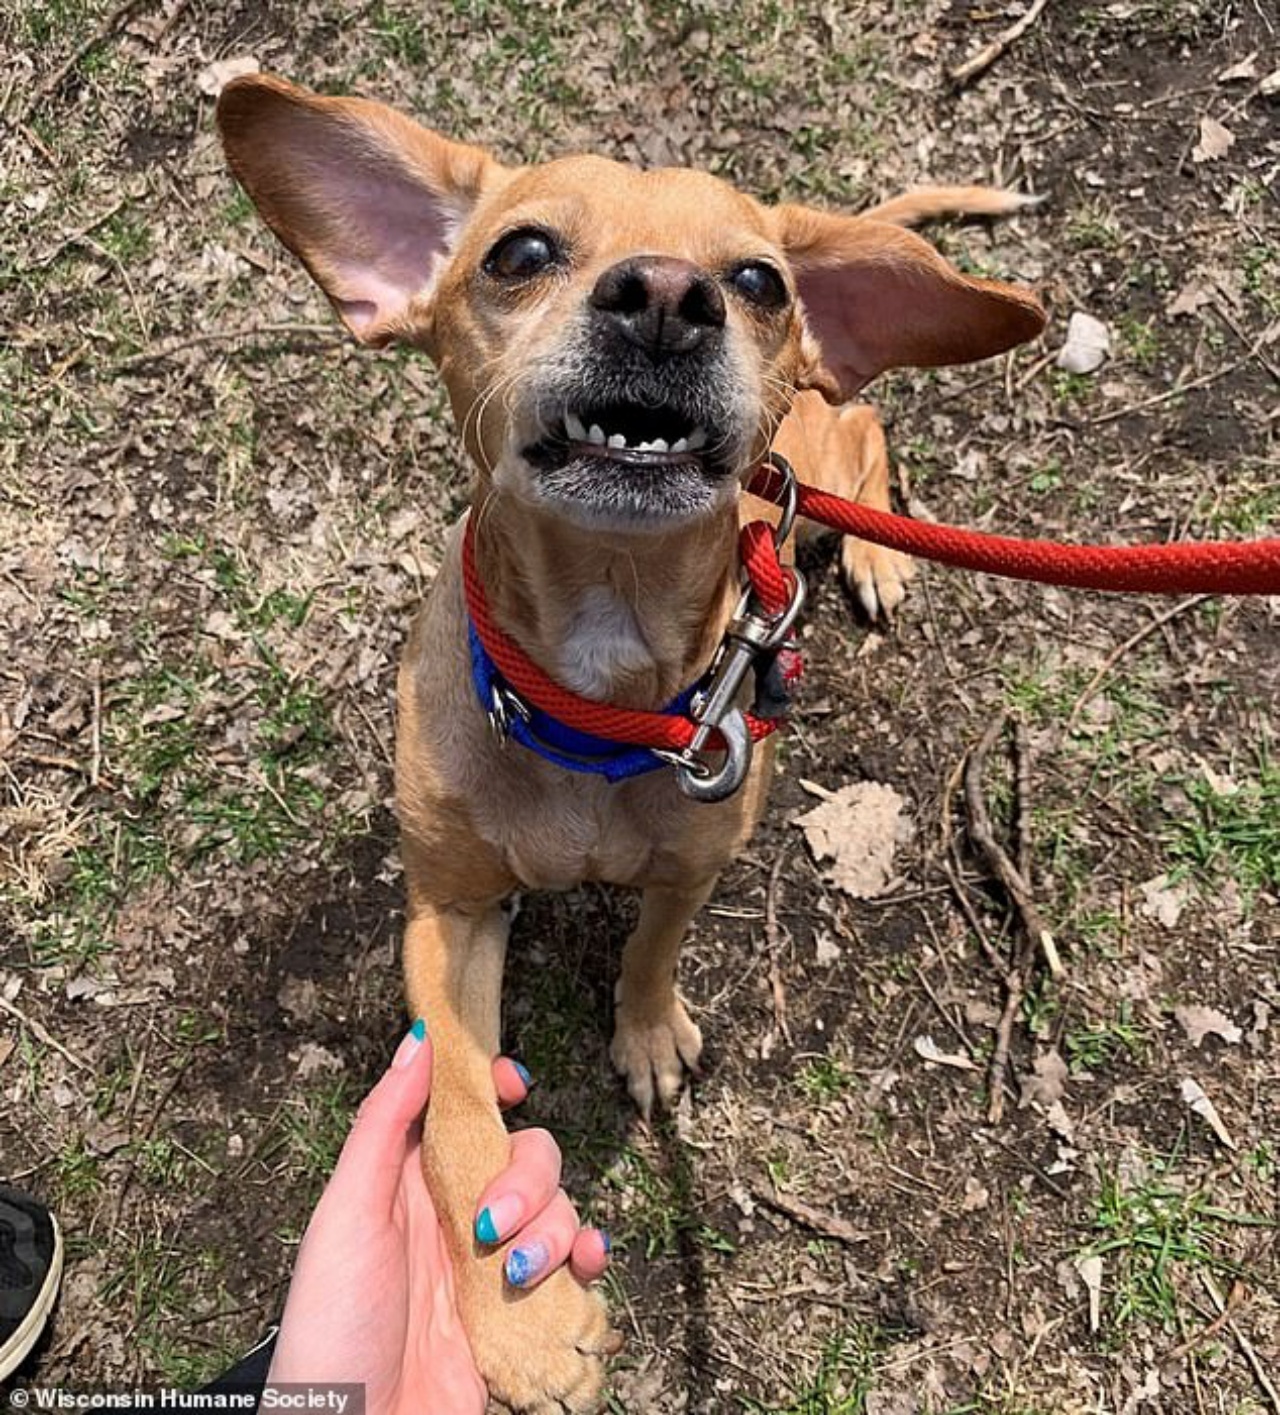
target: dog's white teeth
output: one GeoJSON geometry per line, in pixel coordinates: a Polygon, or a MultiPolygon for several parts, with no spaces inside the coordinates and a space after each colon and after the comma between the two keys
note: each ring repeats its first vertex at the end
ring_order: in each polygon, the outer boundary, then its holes
{"type": "Polygon", "coordinates": [[[689,444],[687,439],[682,437],[672,444],[669,449],[671,453],[681,453],[689,450],[689,444]]]}
{"type": "Polygon", "coordinates": [[[607,444],[611,449],[619,449],[627,447],[627,443],[625,437],[620,434],[613,434],[608,437],[607,444]]]}
{"type": "Polygon", "coordinates": [[[587,440],[587,432],[582,420],[574,414],[566,412],[564,419],[565,428],[570,440],[580,442],[587,440]]]}
{"type": "Polygon", "coordinates": [[[587,439],[590,443],[603,446],[606,442],[606,437],[600,425],[592,424],[587,433],[587,439]]]}
{"type": "Polygon", "coordinates": [[[684,450],[697,451],[706,445],[708,438],[706,430],[699,425],[689,435],[684,450]]]}
{"type": "Polygon", "coordinates": [[[667,453],[669,449],[667,440],[660,438],[654,440],[649,446],[651,450],[660,453],[667,453]]]}

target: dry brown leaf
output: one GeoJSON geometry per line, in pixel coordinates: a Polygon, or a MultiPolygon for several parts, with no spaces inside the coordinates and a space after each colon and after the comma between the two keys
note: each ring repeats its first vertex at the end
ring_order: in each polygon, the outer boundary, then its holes
{"type": "Polygon", "coordinates": [[[976,1070],[974,1062],[964,1053],[949,1053],[942,1051],[931,1036],[921,1035],[914,1039],[913,1048],[917,1055],[927,1062],[962,1070],[976,1070]]]}
{"type": "Polygon", "coordinates": [[[1191,1110],[1206,1122],[1223,1145],[1234,1152],[1237,1147],[1217,1112],[1216,1108],[1202,1087],[1193,1078],[1186,1078],[1181,1082],[1180,1091],[1181,1098],[1191,1110]]]}
{"type": "Polygon", "coordinates": [[[1166,305],[1166,315],[1171,318],[1195,314],[1202,306],[1213,303],[1215,292],[1211,286],[1197,278],[1192,278],[1166,305]]]}
{"type": "Polygon", "coordinates": [[[859,782],[841,788],[794,822],[801,827],[816,861],[832,860],[824,872],[831,882],[854,898],[871,898],[881,893],[893,877],[893,857],[896,846],[910,838],[913,826],[903,812],[904,800],[895,790],[881,783],[859,782]]]}
{"type": "Polygon", "coordinates": [[[1177,926],[1183,910],[1190,896],[1190,888],[1185,884],[1172,884],[1167,873],[1140,884],[1139,889],[1144,901],[1139,907],[1139,912],[1145,917],[1153,919],[1167,930],[1177,926]]]}
{"type": "Polygon", "coordinates": [[[1197,1049],[1208,1035],[1215,1035],[1231,1046],[1238,1044],[1242,1038],[1242,1031],[1227,1015],[1216,1009],[1198,1004],[1188,1004],[1174,1007],[1174,1016],[1184,1030],[1191,1045],[1197,1049]]]}
{"type": "Polygon", "coordinates": [[[1103,1266],[1103,1258],[1099,1255],[1085,1255],[1075,1260],[1074,1266],[1082,1281],[1088,1294],[1090,1331],[1095,1332],[1099,1330],[1103,1266]]]}
{"type": "Polygon", "coordinates": [[[1034,1060],[1031,1073],[1020,1079],[1019,1109],[1035,1103],[1047,1109],[1062,1099],[1069,1073],[1067,1065],[1058,1050],[1054,1049],[1037,1056],[1034,1060]]]}
{"type": "Polygon", "coordinates": [[[1235,141],[1235,135],[1221,123],[1206,114],[1200,118],[1199,140],[1191,152],[1192,162],[1201,163],[1216,160],[1226,155],[1235,141]]]}
{"type": "Polygon", "coordinates": [[[1252,81],[1258,77],[1256,61],[1259,53],[1255,50],[1244,59],[1231,65],[1218,74],[1217,78],[1219,83],[1252,81]]]}

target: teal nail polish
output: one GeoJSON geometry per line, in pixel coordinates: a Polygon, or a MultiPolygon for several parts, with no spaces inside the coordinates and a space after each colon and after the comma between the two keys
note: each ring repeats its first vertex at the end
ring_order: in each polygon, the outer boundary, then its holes
{"type": "Polygon", "coordinates": [[[425,1038],[426,1034],[426,1027],[425,1020],[420,1017],[413,1022],[409,1032],[418,1042],[422,1042],[425,1038]]]}
{"type": "Polygon", "coordinates": [[[487,1244],[494,1244],[498,1242],[500,1237],[489,1208],[487,1206],[480,1214],[476,1221],[475,1228],[476,1237],[481,1242],[487,1244]]]}
{"type": "Polygon", "coordinates": [[[506,1259],[505,1272],[508,1280],[514,1287],[524,1287],[543,1273],[549,1263],[549,1253],[545,1245],[540,1242],[535,1242],[512,1250],[506,1259]]]}
{"type": "Polygon", "coordinates": [[[600,1232],[603,1249],[606,1255],[612,1254],[612,1245],[611,1238],[607,1230],[601,1229],[600,1232]]]}
{"type": "Polygon", "coordinates": [[[512,1063],[527,1091],[532,1085],[532,1078],[531,1074],[523,1064],[514,1058],[512,1063]]]}

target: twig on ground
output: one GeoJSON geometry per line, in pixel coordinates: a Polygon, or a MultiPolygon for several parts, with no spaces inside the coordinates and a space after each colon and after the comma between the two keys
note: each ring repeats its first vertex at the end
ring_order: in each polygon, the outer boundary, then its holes
{"type": "Polygon", "coordinates": [[[126,205],[123,196],[86,224],[67,234],[54,246],[35,259],[28,268],[32,270],[42,270],[50,266],[69,248],[81,242],[117,214],[126,205]]]}
{"type": "MultiPolygon", "coordinates": [[[[996,1042],[989,1070],[988,1099],[988,1122],[999,1125],[1003,1117],[1005,1098],[1005,1086],[1010,1054],[1013,1023],[1025,989],[1023,974],[1020,966],[1016,965],[1005,973],[1006,999],[996,1031],[996,1042]]],[[[1030,949],[1025,942],[1020,955],[1029,955],[1030,949]]]]}
{"type": "Polygon", "coordinates": [[[1048,0],[1033,0],[1028,9],[1016,22],[997,35],[972,56],[948,71],[948,79],[955,88],[962,88],[984,72],[993,64],[1034,25],[1048,4],[1048,0]]]}
{"type": "Polygon", "coordinates": [[[1208,1273],[1201,1272],[1201,1280],[1216,1308],[1226,1318],[1226,1325],[1232,1334],[1249,1364],[1256,1379],[1276,1415],[1280,1415],[1280,1393],[1266,1372],[1252,1344],[1234,1321],[1230,1301],[1224,1301],[1213,1279],[1208,1273]]]}
{"type": "Polygon", "coordinates": [[[1004,727],[1008,715],[1002,713],[991,725],[970,756],[964,782],[970,836],[985,861],[1005,887],[1033,944],[1041,950],[1052,975],[1061,978],[1065,972],[1051,933],[1045,925],[1034,903],[1029,883],[995,838],[982,787],[986,759],[1004,727]]]}
{"type": "Polygon", "coordinates": [[[40,1023],[10,1002],[0,996],[0,1010],[6,1013],[34,1034],[39,1041],[57,1052],[76,1068],[92,1074],[95,1068],[72,1052],[60,1042],[40,1023]]]}
{"type": "Polygon", "coordinates": [[[22,121],[31,117],[43,101],[55,94],[66,79],[93,50],[114,36],[148,0],[126,0],[108,14],[91,34],[78,46],[66,60],[40,82],[33,90],[22,113],[22,121]]]}
{"type": "Polygon", "coordinates": [[[1241,345],[1249,351],[1249,356],[1257,361],[1276,382],[1280,382],[1280,369],[1262,352],[1263,340],[1252,343],[1244,330],[1234,318],[1221,300],[1215,299],[1210,303],[1210,310],[1235,336],[1241,345]]]}
{"type": "MultiPolygon", "coordinates": [[[[1052,975],[1061,976],[1063,967],[1051,934],[1044,925],[1032,899],[1029,882],[995,838],[983,790],[983,779],[987,758],[1004,729],[1009,714],[999,714],[970,753],[963,775],[969,834],[980,855],[1005,888],[1022,925],[1024,940],[1008,964],[987,940],[983,939],[984,951],[999,972],[1005,987],[1005,1001],[996,1031],[996,1041],[989,1070],[988,1093],[988,1121],[997,1125],[1003,1117],[1013,1026],[1033,968],[1037,948],[1042,952],[1052,975]]],[[[1020,824],[1029,818],[1029,781],[1018,780],[1017,818],[1020,824]]],[[[957,869],[948,861],[948,872],[959,895],[964,894],[957,869]]],[[[1026,760],[1024,750],[1019,763],[1026,760]]]]}
{"type": "Polygon", "coordinates": [[[1207,374],[1137,402],[1099,415],[1088,420],[1089,425],[1097,426],[1162,405],[1187,393],[1209,385],[1237,371],[1250,361],[1268,340],[1265,335],[1251,346],[1249,354],[1207,374]]]}
{"type": "Polygon", "coordinates": [[[917,966],[914,970],[918,980],[940,1017],[955,1035],[971,1058],[975,1055],[976,1049],[960,1024],[945,1007],[933,988],[923,970],[917,966]]]}
{"type": "Polygon", "coordinates": [[[1162,1363],[1165,1367],[1173,1367],[1198,1348],[1213,1340],[1227,1323],[1236,1309],[1244,1304],[1247,1294],[1243,1283],[1237,1279],[1232,1285],[1227,1296],[1226,1305],[1210,1323],[1174,1348],[1163,1358],[1162,1363]]]}
{"type": "Polygon", "coordinates": [[[1110,653],[1077,698],[1068,716],[1065,730],[1069,732],[1075,725],[1081,712],[1119,661],[1151,635],[1180,615],[1212,598],[1211,594],[1204,593],[1191,596],[1159,614],[1110,653]]]}
{"type": "Polygon", "coordinates": [[[839,1216],[823,1212],[793,1196],[753,1185],[752,1192],[755,1198],[766,1207],[821,1235],[850,1246],[866,1243],[869,1235],[839,1216]]]}
{"type": "Polygon", "coordinates": [[[766,892],[765,907],[765,935],[769,958],[769,977],[773,1006],[775,1025],[787,1043],[791,1043],[791,1035],[787,1018],[787,999],[779,961],[781,945],[781,930],[777,916],[777,895],[780,876],[789,854],[789,848],[784,848],[777,857],[772,867],[766,892]]]}
{"type": "Polygon", "coordinates": [[[236,329],[206,331],[155,345],[115,362],[111,367],[112,372],[119,372],[171,357],[177,353],[206,344],[284,335],[321,334],[337,334],[332,325],[309,323],[275,323],[236,329]]]}
{"type": "Polygon", "coordinates": [[[1031,751],[1025,724],[1019,717],[1014,724],[1016,863],[1018,871],[1030,887],[1032,878],[1031,821],[1031,751]]]}
{"type": "Polygon", "coordinates": [[[138,1151],[152,1139],[161,1115],[183,1080],[194,1059],[194,1052],[188,1051],[183,1057],[152,1110],[146,1125],[131,1147],[131,1159],[120,1186],[113,1212],[113,1226],[118,1225],[124,1212],[125,1203],[136,1175],[138,1151]]]}

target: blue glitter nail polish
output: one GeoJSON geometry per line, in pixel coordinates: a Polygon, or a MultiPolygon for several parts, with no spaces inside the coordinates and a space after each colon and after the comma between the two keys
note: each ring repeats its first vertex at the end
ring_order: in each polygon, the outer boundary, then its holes
{"type": "Polygon", "coordinates": [[[505,1272],[508,1280],[514,1287],[524,1287],[541,1275],[548,1265],[549,1254],[545,1245],[540,1242],[534,1242],[512,1250],[506,1259],[505,1272]]]}

